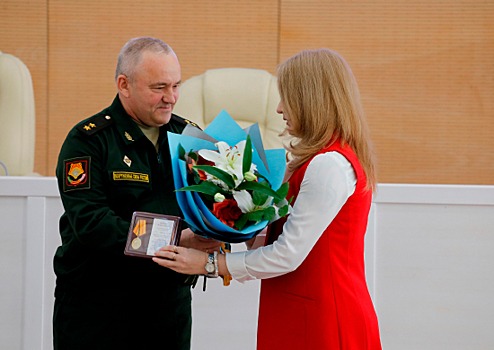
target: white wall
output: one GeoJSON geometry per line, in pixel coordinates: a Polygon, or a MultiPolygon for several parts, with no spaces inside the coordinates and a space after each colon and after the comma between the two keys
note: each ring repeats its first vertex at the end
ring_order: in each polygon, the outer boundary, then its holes
{"type": "MultiPolygon", "coordinates": [[[[414,350],[494,349],[492,318],[494,314],[494,273],[494,186],[442,186],[381,184],[372,207],[366,245],[367,277],[379,317],[384,349],[414,350]]],[[[4,349],[51,350],[51,317],[53,302],[54,276],[52,270],[52,258],[58,243],[58,219],[62,210],[54,178],[0,177],[0,343],[4,349]]],[[[220,280],[209,280],[206,293],[202,292],[202,278],[193,292],[194,323],[193,328],[193,350],[218,349],[251,350],[255,348],[255,339],[259,282],[249,282],[243,285],[236,282],[227,287],[222,286],[220,280]]],[[[235,245],[234,249],[243,249],[241,245],[235,245]]]]}

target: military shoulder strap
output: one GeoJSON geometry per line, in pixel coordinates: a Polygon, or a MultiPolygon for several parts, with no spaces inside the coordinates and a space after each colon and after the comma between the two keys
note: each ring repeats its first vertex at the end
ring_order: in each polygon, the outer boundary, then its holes
{"type": "Polygon", "coordinates": [[[77,127],[78,130],[87,135],[90,136],[107,127],[113,123],[113,119],[108,115],[102,114],[98,114],[88,119],[84,122],[79,124],[77,127]]]}
{"type": "Polygon", "coordinates": [[[180,117],[180,116],[173,114],[172,115],[171,119],[176,122],[185,126],[188,124],[198,128],[202,130],[200,126],[194,122],[188,119],[180,117]]]}

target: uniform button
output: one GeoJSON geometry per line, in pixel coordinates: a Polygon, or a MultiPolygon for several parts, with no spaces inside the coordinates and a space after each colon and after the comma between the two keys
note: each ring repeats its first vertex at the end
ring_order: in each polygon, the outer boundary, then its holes
{"type": "Polygon", "coordinates": [[[107,115],[106,114],[105,119],[107,119],[107,120],[111,119],[111,117],[107,115]]]}

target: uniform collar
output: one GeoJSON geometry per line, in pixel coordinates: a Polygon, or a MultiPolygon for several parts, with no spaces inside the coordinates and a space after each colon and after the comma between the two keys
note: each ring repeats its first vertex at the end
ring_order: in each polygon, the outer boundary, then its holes
{"type": "Polygon", "coordinates": [[[109,109],[111,117],[113,118],[117,129],[122,138],[126,144],[130,144],[135,142],[139,140],[145,136],[140,129],[137,124],[132,118],[125,110],[120,100],[118,95],[117,95],[109,109]]]}
{"type": "MultiPolygon", "coordinates": [[[[146,137],[141,130],[138,125],[132,118],[125,110],[117,94],[110,107],[109,108],[109,115],[113,118],[117,128],[125,143],[128,144],[134,143],[142,138],[146,138],[146,137]]],[[[179,132],[177,126],[173,127],[174,123],[173,117],[176,117],[173,113],[170,122],[160,127],[160,136],[165,135],[167,131],[171,130],[175,132],[179,132]]],[[[182,127],[180,130],[184,128],[182,127]]]]}

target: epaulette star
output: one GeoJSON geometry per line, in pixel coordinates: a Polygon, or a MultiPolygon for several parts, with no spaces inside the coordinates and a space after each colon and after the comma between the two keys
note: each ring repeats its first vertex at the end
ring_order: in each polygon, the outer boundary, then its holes
{"type": "Polygon", "coordinates": [[[198,128],[199,128],[199,125],[192,121],[184,118],[184,120],[186,123],[198,128]]]}
{"type": "Polygon", "coordinates": [[[108,126],[112,124],[112,118],[108,115],[95,115],[88,120],[84,123],[83,123],[76,127],[82,132],[87,135],[91,135],[108,126]]]}

